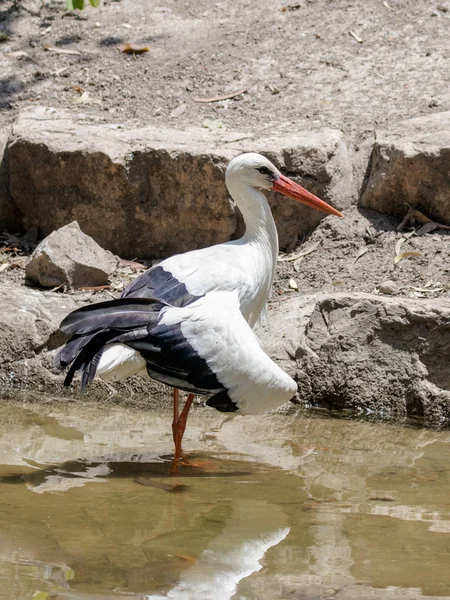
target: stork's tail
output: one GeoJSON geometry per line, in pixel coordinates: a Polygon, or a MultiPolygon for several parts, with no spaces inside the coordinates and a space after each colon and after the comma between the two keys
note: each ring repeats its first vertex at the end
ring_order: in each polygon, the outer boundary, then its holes
{"type": "Polygon", "coordinates": [[[73,379],[75,372],[82,371],[81,388],[82,390],[94,379],[104,348],[106,344],[132,342],[146,336],[150,328],[156,324],[159,313],[164,306],[153,299],[143,298],[124,298],[86,306],[70,313],[62,322],[60,326],[61,331],[71,336],[68,342],[56,354],[53,361],[54,367],[62,370],[71,365],[64,382],[64,386],[69,386],[73,379]]]}

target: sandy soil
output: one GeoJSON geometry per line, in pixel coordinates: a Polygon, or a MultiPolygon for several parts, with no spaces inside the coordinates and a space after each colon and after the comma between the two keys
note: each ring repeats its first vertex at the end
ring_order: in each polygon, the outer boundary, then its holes
{"type": "Polygon", "coordinates": [[[0,9],[0,31],[8,37],[0,45],[0,103],[3,123],[12,119],[21,107],[34,103],[88,110],[102,114],[106,121],[136,120],[140,123],[157,123],[181,128],[188,124],[201,125],[206,118],[219,119],[226,128],[251,130],[255,133],[335,127],[341,129],[356,143],[365,134],[394,120],[450,109],[449,83],[450,79],[450,3],[426,0],[270,0],[221,2],[177,0],[104,0],[98,10],[88,6],[82,13],[66,13],[64,0],[41,0],[20,0],[6,0],[0,9]],[[116,46],[128,42],[150,46],[150,52],[139,56],[126,56],[116,46]],[[195,102],[195,98],[214,97],[244,89],[248,91],[234,99],[212,104],[195,102]],[[181,104],[188,105],[180,117],[171,117],[171,112],[181,104]]]}

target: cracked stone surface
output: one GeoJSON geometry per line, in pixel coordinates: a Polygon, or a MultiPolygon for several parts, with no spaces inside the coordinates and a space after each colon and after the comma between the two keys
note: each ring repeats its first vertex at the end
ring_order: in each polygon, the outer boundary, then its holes
{"type": "MultiPolygon", "coordinates": [[[[253,140],[251,135],[234,132],[214,132],[198,128],[189,128],[184,132],[160,127],[137,128],[97,123],[87,116],[38,107],[23,112],[14,125],[9,142],[8,155],[10,192],[15,206],[22,216],[17,225],[26,228],[38,226],[43,236],[75,219],[83,230],[103,247],[125,258],[160,257],[225,241],[238,234],[243,226],[224,185],[224,171],[229,160],[242,152],[254,151],[264,153],[282,170],[314,193],[342,210],[356,198],[356,192],[351,163],[342,134],[334,129],[315,133],[302,132],[282,137],[264,137],[253,140]]],[[[292,249],[299,238],[312,230],[325,215],[292,200],[270,193],[270,201],[279,233],[281,249],[292,249]]]]}
{"type": "Polygon", "coordinates": [[[280,303],[270,312],[269,325],[262,333],[263,343],[270,355],[297,380],[299,387],[299,399],[304,404],[356,410],[388,419],[422,415],[429,426],[440,426],[448,423],[450,416],[450,371],[448,367],[450,352],[450,303],[449,299],[415,300],[360,294],[335,293],[292,298],[280,303]]]}
{"type": "Polygon", "coordinates": [[[377,132],[371,156],[368,179],[363,191],[360,202],[361,206],[381,212],[400,216],[405,214],[409,206],[417,208],[430,218],[448,225],[450,224],[450,111],[403,121],[391,125],[388,131],[377,132]]]}

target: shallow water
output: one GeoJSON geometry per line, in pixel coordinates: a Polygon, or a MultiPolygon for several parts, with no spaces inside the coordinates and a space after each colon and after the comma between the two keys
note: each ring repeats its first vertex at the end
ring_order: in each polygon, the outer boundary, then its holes
{"type": "Polygon", "coordinates": [[[120,598],[167,598],[184,600],[340,599],[450,598],[450,433],[316,417],[276,415],[236,418],[229,421],[210,409],[194,409],[188,427],[184,446],[194,459],[212,462],[201,467],[184,467],[178,477],[169,476],[171,450],[170,414],[138,411],[115,406],[97,407],[86,403],[0,404],[0,598],[11,600],[31,599],[106,600],[120,598]]]}

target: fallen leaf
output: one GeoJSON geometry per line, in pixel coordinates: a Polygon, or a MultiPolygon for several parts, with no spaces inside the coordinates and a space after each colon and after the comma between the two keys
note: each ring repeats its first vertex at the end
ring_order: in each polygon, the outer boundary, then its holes
{"type": "Polygon", "coordinates": [[[431,221],[430,221],[421,226],[420,228],[415,231],[416,235],[420,236],[431,232],[437,229],[438,227],[438,223],[431,221]]]}
{"type": "Polygon", "coordinates": [[[220,120],[206,118],[202,123],[202,127],[207,128],[211,130],[215,130],[219,129],[223,127],[223,122],[220,120]]]}
{"type": "Polygon", "coordinates": [[[172,111],[169,116],[172,118],[177,118],[183,114],[186,110],[187,108],[187,104],[183,103],[178,106],[173,110],[172,111]]]}
{"type": "Polygon", "coordinates": [[[29,54],[27,52],[23,51],[11,51],[13,52],[9,52],[5,53],[5,56],[11,58],[20,58],[29,56],[29,54]]]}
{"type": "Polygon", "coordinates": [[[300,272],[301,267],[301,263],[302,263],[304,257],[300,257],[300,258],[295,261],[294,260],[293,267],[296,273],[300,272]]]}
{"type": "MultiPolygon", "coordinates": [[[[405,217],[402,221],[397,227],[397,231],[400,231],[409,224],[411,224],[414,220],[422,224],[435,223],[435,222],[420,211],[413,208],[409,208],[408,212],[405,217]]],[[[445,230],[450,230],[450,226],[446,225],[436,222],[437,228],[445,230]]]]}
{"type": "Polygon", "coordinates": [[[194,98],[192,99],[196,102],[201,102],[205,103],[221,101],[222,100],[231,99],[243,94],[248,90],[248,88],[244,88],[240,90],[232,93],[214,97],[206,98],[194,98]]]}
{"type": "Polygon", "coordinates": [[[150,51],[150,47],[148,46],[141,46],[136,44],[130,43],[125,43],[127,44],[122,44],[118,46],[119,50],[123,53],[128,54],[142,54],[150,51]]]}
{"type": "Polygon", "coordinates": [[[419,252],[411,251],[410,252],[406,252],[400,253],[396,255],[394,261],[394,265],[398,264],[403,259],[415,256],[419,257],[423,255],[419,252]]]}
{"type": "Polygon", "coordinates": [[[0,267],[0,272],[6,271],[10,266],[10,264],[5,262],[6,263],[1,264],[0,267]]]}
{"type": "Polygon", "coordinates": [[[101,100],[92,98],[88,92],[84,91],[81,95],[73,99],[72,102],[76,104],[96,104],[101,105],[101,100]]]}
{"type": "Polygon", "coordinates": [[[66,0],[66,6],[67,10],[72,10],[76,9],[83,10],[84,8],[84,0],[66,0]]]}
{"type": "Polygon", "coordinates": [[[315,251],[320,245],[322,241],[319,241],[311,246],[307,249],[299,253],[291,255],[287,255],[282,257],[278,257],[277,261],[282,262],[294,261],[297,260],[297,259],[308,255],[315,251]]]}
{"type": "Polygon", "coordinates": [[[364,40],[353,31],[351,29],[349,32],[349,35],[355,39],[358,43],[363,43],[364,40]]]}
{"type": "Polygon", "coordinates": [[[77,290],[86,291],[91,291],[95,292],[100,291],[111,289],[111,286],[109,285],[103,285],[99,286],[93,286],[81,287],[77,288],[77,290]]]}
{"type": "Polygon", "coordinates": [[[434,289],[426,288],[428,289],[424,288],[413,287],[412,289],[415,291],[423,293],[437,293],[443,291],[444,288],[432,288],[434,289]]]}
{"type": "Polygon", "coordinates": [[[405,237],[400,237],[396,244],[395,251],[395,252],[396,257],[399,253],[400,254],[402,244],[408,239],[405,237]]]}
{"type": "Polygon", "coordinates": [[[80,51],[55,47],[45,43],[43,47],[45,51],[49,51],[53,52],[57,54],[66,55],[76,55],[81,56],[82,54],[80,51]]]}
{"type": "Polygon", "coordinates": [[[84,91],[81,95],[73,100],[76,103],[85,104],[89,103],[91,99],[88,93],[89,92],[84,91]]]}
{"type": "Polygon", "coordinates": [[[298,285],[296,281],[292,278],[290,278],[289,283],[289,287],[294,290],[298,291],[298,285]]]}
{"type": "Polygon", "coordinates": [[[270,91],[272,95],[276,95],[280,93],[280,89],[275,86],[271,84],[268,84],[264,87],[270,91]]]}
{"type": "Polygon", "coordinates": [[[132,268],[136,270],[147,270],[148,267],[132,260],[120,259],[120,265],[123,266],[127,266],[132,268]]]}
{"type": "Polygon", "coordinates": [[[368,248],[364,246],[359,249],[359,250],[356,257],[351,264],[349,268],[349,271],[352,271],[352,268],[361,257],[368,252],[368,248]]]}

